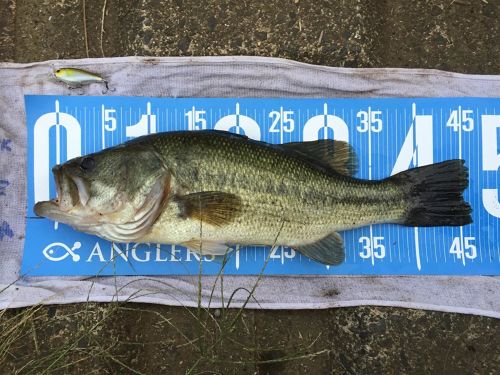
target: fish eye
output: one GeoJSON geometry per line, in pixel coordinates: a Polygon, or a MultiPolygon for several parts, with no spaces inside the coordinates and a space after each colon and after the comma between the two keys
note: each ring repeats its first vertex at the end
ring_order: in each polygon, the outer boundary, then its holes
{"type": "Polygon", "coordinates": [[[60,73],[61,71],[61,69],[57,69],[56,72],[56,73],[60,73]]]}
{"type": "Polygon", "coordinates": [[[95,166],[95,161],[93,157],[86,157],[82,159],[80,163],[80,168],[84,171],[91,171],[95,166]]]}

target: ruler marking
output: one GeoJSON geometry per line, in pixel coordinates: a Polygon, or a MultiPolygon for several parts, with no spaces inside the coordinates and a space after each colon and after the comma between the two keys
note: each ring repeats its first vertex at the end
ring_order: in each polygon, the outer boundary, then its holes
{"type": "MultiPolygon", "coordinates": [[[[466,159],[474,184],[469,186],[463,197],[474,207],[474,222],[472,226],[433,228],[406,228],[393,225],[369,225],[364,229],[353,230],[342,233],[346,243],[346,265],[359,264],[354,270],[348,269],[345,274],[393,274],[403,270],[410,274],[444,272],[442,273],[470,274],[496,272],[495,266],[500,263],[500,249],[496,244],[500,230],[500,220],[487,214],[483,206],[481,194],[484,187],[495,187],[500,172],[483,172],[481,161],[481,115],[498,113],[497,102],[491,107],[465,99],[446,102],[439,101],[435,104],[425,100],[416,99],[394,102],[384,102],[377,108],[378,101],[335,100],[335,105],[326,100],[286,102],[273,99],[268,106],[265,100],[238,101],[245,109],[241,115],[251,116],[259,124],[263,141],[278,143],[302,141],[304,136],[302,129],[305,122],[315,114],[325,116],[325,125],[329,125],[327,116],[339,116],[348,121],[349,136],[353,145],[360,155],[367,149],[367,159],[361,158],[358,175],[370,179],[379,179],[386,176],[386,170],[398,157],[409,130],[399,129],[400,124],[404,128],[410,118],[408,104],[416,103],[422,115],[430,114],[435,120],[433,133],[436,140],[448,140],[452,133],[447,126],[447,112],[457,111],[453,120],[459,123],[458,133],[451,140],[434,149],[435,162],[452,159],[454,155],[466,159]],[[368,114],[368,140],[357,130],[356,107],[360,102],[368,114]],[[374,134],[371,121],[374,110],[384,113],[382,134],[374,134]],[[369,235],[371,251],[370,257],[357,259],[360,253],[359,237],[369,235]],[[269,133],[269,111],[279,111],[279,134],[269,133]],[[295,124],[293,131],[287,135],[285,131],[284,112],[291,110],[295,124]],[[382,236],[384,245],[389,253],[380,258],[374,247],[377,236],[382,236]],[[470,258],[469,240],[476,245],[478,255],[474,259],[470,258]],[[474,129],[470,132],[462,125],[469,117],[474,119],[474,129]],[[458,254],[449,253],[455,245],[460,247],[458,254]],[[491,237],[484,236],[487,231],[491,237]]],[[[119,133],[115,134],[104,127],[104,111],[118,103],[118,98],[105,98],[92,102],[71,98],[64,110],[75,117],[82,126],[82,155],[97,150],[102,140],[102,148],[109,147],[125,140],[125,129],[142,118],[142,107],[135,104],[142,102],[129,98],[119,110],[119,133]],[[91,103],[88,107],[79,103],[91,103]]],[[[188,104],[198,103],[197,99],[176,99],[169,112],[170,99],[148,99],[156,108],[158,131],[178,130],[185,117],[179,118],[178,109],[188,104]]],[[[269,253],[262,248],[245,246],[245,257],[240,257],[241,265],[238,274],[249,270],[252,274],[266,259],[269,253]],[[263,259],[256,254],[262,251],[263,259]],[[253,261],[249,250],[254,252],[253,261]]],[[[200,101],[205,104],[210,120],[210,129],[227,111],[227,115],[235,115],[234,100],[200,101]]],[[[66,158],[67,130],[56,128],[57,153],[62,163],[66,158]]],[[[280,248],[280,258],[277,264],[283,266],[298,264],[306,261],[299,252],[293,259],[280,248]]],[[[417,108],[412,105],[411,125],[413,133],[414,161],[418,163],[419,150],[416,142],[417,108]]],[[[338,273],[339,268],[332,267],[328,270],[322,266],[320,273],[338,273]]],[[[273,266],[269,273],[284,273],[287,269],[273,266]]],[[[307,259],[307,269],[315,271],[321,269],[307,259]]],[[[329,136],[330,130],[323,126],[323,136],[329,136]]]]}

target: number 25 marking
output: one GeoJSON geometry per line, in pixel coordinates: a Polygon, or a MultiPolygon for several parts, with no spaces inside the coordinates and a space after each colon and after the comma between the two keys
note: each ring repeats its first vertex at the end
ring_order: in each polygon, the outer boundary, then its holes
{"type": "Polygon", "coordinates": [[[271,111],[268,116],[273,119],[272,125],[271,126],[269,132],[274,133],[278,133],[281,131],[285,132],[290,133],[294,131],[295,122],[293,118],[293,111],[286,111],[280,110],[282,111],[271,111]],[[278,124],[280,126],[278,129],[278,124]]]}

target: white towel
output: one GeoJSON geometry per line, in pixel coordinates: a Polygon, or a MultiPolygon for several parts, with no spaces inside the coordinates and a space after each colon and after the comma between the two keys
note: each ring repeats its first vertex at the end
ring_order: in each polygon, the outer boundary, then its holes
{"type": "MultiPolygon", "coordinates": [[[[93,301],[127,300],[172,305],[196,306],[198,302],[198,276],[168,277],[98,277],[94,278],[62,277],[22,277],[19,273],[23,250],[26,209],[26,132],[23,94],[85,95],[102,95],[102,86],[93,85],[74,91],[48,78],[54,67],[78,67],[103,74],[116,90],[105,95],[177,97],[452,97],[500,97],[500,76],[465,75],[432,70],[384,69],[352,69],[315,66],[274,58],[236,57],[157,58],[125,57],[117,58],[52,61],[28,64],[0,63],[0,180],[10,181],[6,196],[0,196],[0,308],[18,307],[42,303],[48,304],[93,301]]],[[[393,306],[475,314],[500,318],[500,277],[392,276],[375,277],[371,276],[263,276],[246,306],[250,308],[279,309],[305,309],[363,305],[393,306]]],[[[202,305],[220,307],[235,292],[230,307],[243,306],[258,277],[254,276],[225,276],[222,299],[220,279],[213,290],[215,276],[202,276],[201,281],[202,305]]]]}

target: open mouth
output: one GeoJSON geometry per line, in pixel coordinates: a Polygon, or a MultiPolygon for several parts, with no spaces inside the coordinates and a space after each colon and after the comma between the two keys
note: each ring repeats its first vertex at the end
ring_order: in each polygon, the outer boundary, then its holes
{"type": "Polygon", "coordinates": [[[54,168],[53,171],[55,182],[57,195],[53,202],[57,204],[59,209],[62,211],[67,211],[79,204],[79,200],[78,185],[74,181],[74,179],[65,174],[62,173],[60,168],[54,168]]]}
{"type": "Polygon", "coordinates": [[[54,177],[56,190],[56,197],[53,201],[59,205],[60,201],[60,197],[62,197],[62,185],[63,187],[62,180],[62,173],[61,173],[57,170],[55,168],[53,170],[52,169],[54,177]]]}
{"type": "Polygon", "coordinates": [[[90,198],[88,185],[86,183],[83,179],[77,176],[73,176],[67,173],[62,173],[61,168],[57,167],[53,169],[56,191],[56,197],[50,201],[42,202],[38,202],[35,206],[35,212],[38,216],[42,216],[54,219],[55,217],[63,215],[79,205],[85,206],[90,198]]]}
{"type": "Polygon", "coordinates": [[[90,197],[89,189],[88,186],[82,178],[75,176],[70,176],[70,177],[75,185],[78,193],[79,203],[84,206],[86,205],[90,197]]]}

